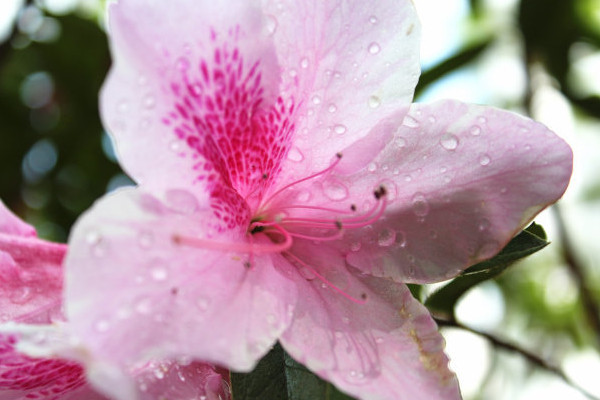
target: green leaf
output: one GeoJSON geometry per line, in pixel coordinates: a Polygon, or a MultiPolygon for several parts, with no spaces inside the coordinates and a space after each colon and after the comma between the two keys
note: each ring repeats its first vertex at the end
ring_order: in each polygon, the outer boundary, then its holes
{"type": "Polygon", "coordinates": [[[353,398],[342,393],[331,384],[321,379],[289,356],[278,343],[273,348],[258,364],[254,371],[246,374],[238,373],[231,373],[231,383],[233,400],[344,400],[353,400],[353,398]]]}
{"type": "Polygon", "coordinates": [[[476,59],[493,41],[493,37],[489,37],[483,41],[473,45],[470,45],[462,49],[456,54],[425,71],[421,75],[415,91],[415,97],[417,97],[430,85],[445,75],[454,71],[462,67],[476,59]]]}
{"type": "Polygon", "coordinates": [[[516,261],[532,254],[542,249],[548,244],[545,232],[541,226],[533,223],[509,242],[502,251],[495,256],[488,260],[483,261],[472,266],[466,270],[459,276],[430,296],[425,303],[428,308],[434,312],[440,314],[454,318],[454,309],[457,302],[462,295],[471,288],[480,283],[496,277],[516,261]]]}

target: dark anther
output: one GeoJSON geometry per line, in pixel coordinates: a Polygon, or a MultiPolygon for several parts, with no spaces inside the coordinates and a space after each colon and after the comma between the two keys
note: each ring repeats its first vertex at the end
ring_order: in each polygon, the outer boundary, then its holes
{"type": "Polygon", "coordinates": [[[258,233],[264,231],[265,227],[260,225],[259,226],[255,226],[250,232],[250,234],[253,234],[258,233]]]}
{"type": "Polygon", "coordinates": [[[367,298],[367,294],[366,293],[362,293],[361,295],[361,299],[364,300],[368,299],[367,298]]]}
{"type": "Polygon", "coordinates": [[[376,199],[378,200],[382,197],[387,194],[387,191],[383,185],[381,185],[373,193],[376,199]]]}
{"type": "Polygon", "coordinates": [[[355,211],[357,210],[357,206],[355,204],[351,204],[351,205],[350,207],[351,211],[355,211]]]}
{"type": "Polygon", "coordinates": [[[174,288],[171,288],[171,294],[173,295],[177,295],[179,291],[180,290],[176,287],[172,287],[174,288]]]}
{"type": "Polygon", "coordinates": [[[336,157],[339,159],[343,158],[342,157],[342,153],[338,152],[337,154],[336,152],[336,157]]]}
{"type": "Polygon", "coordinates": [[[341,230],[342,229],[342,225],[341,221],[336,220],[335,223],[335,224],[337,228],[337,229],[341,230]]]}
{"type": "Polygon", "coordinates": [[[252,265],[249,261],[245,261],[244,263],[244,267],[248,269],[250,269],[252,265]]]}
{"type": "Polygon", "coordinates": [[[262,175],[262,179],[264,180],[268,179],[268,174],[264,173],[262,175]]]}

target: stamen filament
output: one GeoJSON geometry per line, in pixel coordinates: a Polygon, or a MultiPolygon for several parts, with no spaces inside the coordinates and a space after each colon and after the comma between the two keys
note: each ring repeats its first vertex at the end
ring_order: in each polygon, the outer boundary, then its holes
{"type": "Polygon", "coordinates": [[[297,257],[289,252],[284,253],[293,260],[311,272],[317,277],[324,283],[340,294],[347,299],[357,304],[365,304],[367,301],[355,298],[342,290],[343,289],[339,288],[309,265],[301,260],[297,257]]]}
{"type": "Polygon", "coordinates": [[[284,229],[275,224],[271,225],[280,232],[284,236],[284,241],[280,243],[264,244],[243,243],[215,241],[207,239],[205,239],[175,235],[172,238],[174,243],[194,247],[206,248],[207,249],[234,252],[244,252],[258,254],[283,252],[287,250],[292,246],[293,240],[290,234],[284,229]]]}
{"type": "Polygon", "coordinates": [[[330,165],[325,169],[303,178],[286,185],[278,190],[270,196],[263,203],[265,207],[278,195],[289,188],[298,184],[314,178],[318,176],[322,175],[330,171],[335,168],[340,161],[342,156],[342,153],[336,153],[336,160],[330,165]]]}

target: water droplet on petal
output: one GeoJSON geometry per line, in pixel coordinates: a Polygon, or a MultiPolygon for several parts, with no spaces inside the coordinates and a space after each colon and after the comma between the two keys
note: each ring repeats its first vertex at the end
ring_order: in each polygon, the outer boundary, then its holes
{"type": "Polygon", "coordinates": [[[374,42],[369,45],[368,50],[370,54],[375,54],[379,53],[381,49],[379,44],[374,42]]]}
{"type": "Polygon", "coordinates": [[[88,245],[94,245],[98,243],[102,240],[100,233],[94,230],[91,230],[85,235],[85,239],[88,245]]]}
{"type": "Polygon", "coordinates": [[[144,97],[143,104],[146,109],[151,109],[155,107],[156,101],[155,97],[152,95],[147,95],[144,97]]]}
{"type": "Polygon", "coordinates": [[[377,108],[380,106],[381,102],[380,98],[376,96],[370,96],[368,102],[369,107],[372,108],[377,108]]]}
{"type": "Polygon", "coordinates": [[[169,146],[170,150],[174,152],[178,152],[182,149],[182,145],[180,141],[178,140],[173,140],[170,144],[169,146]]]}
{"type": "Polygon", "coordinates": [[[407,142],[405,138],[403,137],[399,137],[395,139],[395,143],[398,148],[402,148],[406,146],[407,142]]]}
{"type": "Polygon", "coordinates": [[[198,209],[199,204],[197,198],[191,193],[185,190],[178,189],[169,190],[166,194],[166,202],[169,207],[174,211],[183,214],[190,214],[194,212],[198,209]]]}
{"type": "Polygon", "coordinates": [[[308,68],[309,64],[309,62],[307,58],[305,57],[301,59],[300,64],[301,68],[305,69],[308,68]]]}
{"type": "Polygon", "coordinates": [[[346,199],[349,195],[347,187],[343,184],[339,182],[335,181],[327,181],[324,186],[324,192],[327,197],[332,200],[336,201],[340,201],[346,199]]]}
{"type": "Polygon", "coordinates": [[[440,144],[444,149],[449,150],[454,150],[458,147],[459,141],[459,139],[454,135],[449,133],[445,133],[440,140],[440,144]]]}
{"type": "Polygon", "coordinates": [[[300,162],[304,159],[304,155],[303,154],[298,148],[294,146],[289,151],[287,156],[289,160],[296,162],[300,162]]]}
{"type": "Polygon", "coordinates": [[[312,98],[312,100],[313,104],[317,105],[321,103],[321,99],[318,95],[314,95],[312,98]]]}
{"type": "Polygon", "coordinates": [[[129,103],[126,101],[128,100],[121,100],[117,105],[117,109],[119,113],[126,113],[129,109],[129,103]]]}
{"type": "Polygon", "coordinates": [[[480,124],[485,124],[487,122],[487,118],[482,116],[479,116],[481,117],[477,117],[479,118],[477,119],[480,124]]]}
{"type": "Polygon", "coordinates": [[[429,212],[429,205],[427,199],[422,193],[418,193],[413,196],[412,201],[412,208],[413,212],[416,216],[425,217],[429,212]]]}
{"type": "Polygon", "coordinates": [[[151,268],[151,276],[153,280],[158,281],[163,281],[167,278],[168,274],[167,268],[163,265],[155,265],[155,266],[151,268]]]}
{"type": "Polygon", "coordinates": [[[403,248],[406,247],[407,244],[406,235],[403,231],[397,231],[396,234],[396,244],[397,242],[399,246],[403,248]]]}
{"type": "Polygon", "coordinates": [[[188,59],[184,57],[180,57],[177,61],[176,63],[176,67],[178,70],[183,72],[184,71],[188,69],[190,65],[190,63],[188,59]]]}
{"type": "Polygon", "coordinates": [[[333,113],[337,111],[337,106],[334,104],[329,104],[328,108],[328,112],[333,113]]]}
{"type": "Polygon", "coordinates": [[[373,172],[377,170],[377,164],[374,162],[372,162],[368,164],[367,168],[369,172],[373,172]]]}
{"type": "Polygon", "coordinates": [[[484,218],[480,221],[478,226],[478,230],[482,232],[488,230],[491,225],[490,221],[484,218]]]}
{"type": "Polygon", "coordinates": [[[488,154],[484,154],[479,157],[479,161],[480,165],[485,166],[489,165],[491,161],[491,159],[488,154]]]}
{"type": "Polygon", "coordinates": [[[475,136],[479,136],[481,133],[481,128],[479,126],[475,125],[476,126],[471,127],[469,131],[471,135],[475,136]]]}
{"type": "Polygon", "coordinates": [[[395,243],[396,239],[396,231],[393,230],[388,228],[385,228],[379,232],[378,238],[378,242],[379,246],[384,247],[388,247],[395,243]]]}
{"type": "Polygon", "coordinates": [[[376,24],[378,21],[377,17],[375,16],[370,16],[369,18],[369,22],[372,24],[376,24]]]}
{"type": "Polygon", "coordinates": [[[156,369],[155,368],[154,373],[155,377],[160,380],[161,379],[162,379],[166,376],[160,367],[156,369]]]}
{"type": "Polygon", "coordinates": [[[340,135],[345,133],[347,129],[346,126],[339,124],[334,126],[334,130],[337,134],[341,134],[340,135]]]}
{"type": "Polygon", "coordinates": [[[266,18],[266,27],[268,35],[271,36],[276,32],[278,26],[278,22],[274,15],[267,15],[266,18]]]}
{"type": "Polygon", "coordinates": [[[358,242],[353,242],[350,246],[351,251],[355,252],[359,251],[362,245],[361,246],[361,242],[357,241],[358,242]]]}
{"type": "Polygon", "coordinates": [[[407,174],[406,176],[405,174],[404,180],[407,182],[411,182],[412,180],[412,176],[407,174]]]}
{"type": "Polygon", "coordinates": [[[138,236],[138,244],[143,248],[148,248],[153,244],[154,238],[151,232],[146,231],[142,231],[138,236]]]}
{"type": "Polygon", "coordinates": [[[375,339],[376,343],[380,344],[384,343],[384,339],[381,337],[379,337],[375,339]]]}
{"type": "Polygon", "coordinates": [[[150,299],[148,298],[141,298],[143,299],[138,300],[134,306],[135,309],[138,313],[146,315],[150,314],[152,311],[152,303],[150,299]]]}
{"type": "Polygon", "coordinates": [[[96,331],[101,333],[106,332],[109,330],[110,326],[109,322],[107,320],[101,319],[100,319],[94,324],[94,328],[96,331]]]}
{"type": "Polygon", "coordinates": [[[208,310],[210,304],[210,300],[208,298],[204,297],[199,297],[196,302],[197,307],[200,311],[204,312],[208,310]]]}
{"type": "Polygon", "coordinates": [[[410,128],[415,128],[419,126],[419,122],[416,119],[409,115],[407,115],[403,120],[402,125],[406,126],[410,128]]]}
{"type": "Polygon", "coordinates": [[[440,168],[440,172],[443,173],[447,172],[447,167],[443,166],[441,167],[440,168]]]}

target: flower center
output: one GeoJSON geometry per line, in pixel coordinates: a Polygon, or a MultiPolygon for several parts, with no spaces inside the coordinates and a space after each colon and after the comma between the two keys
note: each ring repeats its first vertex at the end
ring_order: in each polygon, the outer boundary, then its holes
{"type": "Polygon", "coordinates": [[[333,284],[314,267],[303,261],[292,249],[295,240],[308,240],[315,243],[335,241],[341,239],[347,229],[358,229],[374,223],[383,215],[387,205],[387,190],[382,184],[372,192],[376,202],[370,209],[364,212],[358,212],[356,205],[352,204],[348,210],[308,204],[287,204],[279,199],[299,184],[325,175],[333,171],[343,156],[338,153],[332,163],[325,169],[285,185],[265,199],[257,209],[246,230],[246,241],[238,242],[224,242],[206,239],[174,235],[173,240],[177,244],[223,251],[246,253],[248,257],[244,264],[249,269],[253,269],[255,255],[277,253],[284,255],[292,264],[310,271],[322,282],[353,302],[364,303],[366,297],[362,294],[360,299],[351,296],[333,284]],[[258,234],[269,239],[257,243],[258,234]]]}

